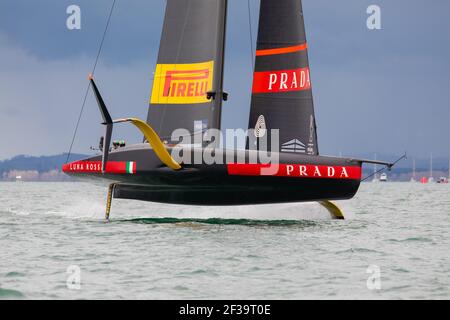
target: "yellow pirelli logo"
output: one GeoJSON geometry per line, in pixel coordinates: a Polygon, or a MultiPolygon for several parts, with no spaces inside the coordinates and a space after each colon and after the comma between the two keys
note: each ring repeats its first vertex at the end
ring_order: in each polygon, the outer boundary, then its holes
{"type": "Polygon", "coordinates": [[[212,90],[213,75],[214,61],[191,64],[157,64],[151,98],[151,104],[190,104],[207,103],[211,101],[207,99],[207,92],[212,90]]]}

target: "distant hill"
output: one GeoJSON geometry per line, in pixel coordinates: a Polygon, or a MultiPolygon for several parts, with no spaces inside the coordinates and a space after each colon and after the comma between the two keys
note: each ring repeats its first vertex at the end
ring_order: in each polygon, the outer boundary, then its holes
{"type": "MultiPolygon", "coordinates": [[[[0,180],[15,180],[16,176],[21,176],[23,180],[32,181],[39,181],[46,180],[44,181],[66,180],[67,176],[61,173],[61,167],[66,161],[67,157],[67,153],[57,155],[34,157],[36,156],[19,155],[7,160],[0,161],[0,180]]],[[[70,161],[79,160],[88,156],[81,154],[71,154],[70,161]]]]}

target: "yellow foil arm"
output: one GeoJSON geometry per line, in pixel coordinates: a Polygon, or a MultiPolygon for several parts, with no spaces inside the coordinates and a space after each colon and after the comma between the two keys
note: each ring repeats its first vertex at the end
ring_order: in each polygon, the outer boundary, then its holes
{"type": "Polygon", "coordinates": [[[343,213],[339,207],[337,205],[330,201],[326,200],[322,201],[319,201],[319,204],[326,208],[332,216],[336,219],[341,219],[341,220],[345,219],[343,213]]]}
{"type": "Polygon", "coordinates": [[[130,122],[136,126],[144,135],[146,139],[162,163],[174,170],[178,170],[182,168],[180,164],[173,159],[157,134],[147,123],[139,119],[133,118],[127,118],[125,119],[121,119],[114,121],[115,123],[126,122],[130,122]]]}

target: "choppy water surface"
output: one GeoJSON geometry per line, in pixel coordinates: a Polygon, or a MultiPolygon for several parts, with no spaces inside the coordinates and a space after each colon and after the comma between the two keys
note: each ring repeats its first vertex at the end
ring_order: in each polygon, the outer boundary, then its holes
{"type": "MultiPolygon", "coordinates": [[[[0,183],[0,299],[103,299],[116,298],[139,299],[294,299],[318,298],[323,299],[351,298],[384,299],[450,298],[450,185],[397,183],[364,183],[354,200],[339,202],[349,219],[345,221],[330,220],[328,215],[315,204],[299,204],[220,208],[180,207],[114,199],[111,223],[103,223],[103,215],[106,189],[83,183],[0,183]],[[69,289],[66,282],[70,275],[76,275],[77,267],[81,272],[81,289],[69,289]],[[376,276],[379,267],[381,277],[381,289],[370,290],[367,285],[368,278],[376,276]]],[[[369,281],[370,288],[377,287],[375,281],[369,281]]]]}

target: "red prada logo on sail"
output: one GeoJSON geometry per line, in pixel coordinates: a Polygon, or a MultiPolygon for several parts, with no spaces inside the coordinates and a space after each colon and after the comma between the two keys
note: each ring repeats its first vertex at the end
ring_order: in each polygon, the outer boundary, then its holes
{"type": "Polygon", "coordinates": [[[287,177],[314,178],[341,179],[361,179],[361,168],[358,166],[333,166],[315,165],[293,164],[280,164],[276,165],[274,164],[270,165],[256,164],[242,164],[234,163],[234,164],[227,164],[228,174],[232,175],[255,176],[269,175],[287,177]],[[270,170],[271,166],[277,170],[270,170]]]}
{"type": "Polygon", "coordinates": [[[302,68],[290,70],[271,71],[261,72],[255,72],[254,76],[253,89],[253,93],[260,93],[283,92],[307,90],[311,88],[310,74],[308,66],[307,68],[302,68]]]}

